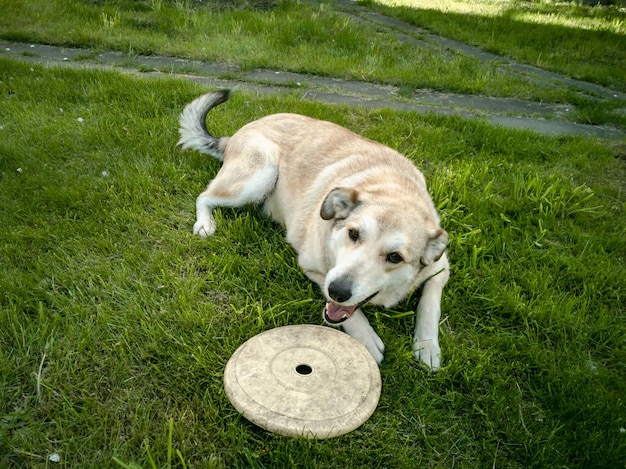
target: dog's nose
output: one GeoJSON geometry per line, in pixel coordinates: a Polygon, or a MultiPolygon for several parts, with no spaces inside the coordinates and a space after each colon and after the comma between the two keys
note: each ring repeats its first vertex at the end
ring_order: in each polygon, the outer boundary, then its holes
{"type": "Polygon", "coordinates": [[[341,303],[349,300],[352,295],[351,286],[351,282],[344,280],[335,280],[330,283],[328,289],[329,295],[335,302],[341,303]]]}

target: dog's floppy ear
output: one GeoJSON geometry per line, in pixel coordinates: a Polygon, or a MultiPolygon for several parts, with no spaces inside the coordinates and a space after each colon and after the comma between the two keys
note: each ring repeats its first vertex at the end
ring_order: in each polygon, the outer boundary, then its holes
{"type": "Polygon", "coordinates": [[[448,233],[439,227],[429,239],[424,252],[420,259],[421,265],[427,266],[440,259],[444,252],[448,241],[448,233]]]}
{"type": "Polygon", "coordinates": [[[321,207],[320,215],[324,220],[339,219],[345,219],[358,203],[358,192],[351,188],[343,188],[339,187],[332,190],[326,197],[321,207]]]}

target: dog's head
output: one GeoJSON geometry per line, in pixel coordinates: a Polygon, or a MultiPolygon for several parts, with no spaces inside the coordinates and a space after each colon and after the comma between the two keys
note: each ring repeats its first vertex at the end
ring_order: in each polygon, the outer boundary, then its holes
{"type": "Polygon", "coordinates": [[[331,267],[325,279],[324,292],[329,301],[325,313],[326,321],[333,324],[339,323],[350,317],[356,309],[369,302],[387,307],[393,306],[403,299],[415,288],[420,272],[440,259],[444,252],[448,239],[448,234],[438,226],[438,218],[430,200],[414,200],[414,194],[366,194],[351,188],[336,188],[327,195],[321,207],[320,214],[323,219],[333,223],[330,235],[327,241],[327,250],[331,267]]]}

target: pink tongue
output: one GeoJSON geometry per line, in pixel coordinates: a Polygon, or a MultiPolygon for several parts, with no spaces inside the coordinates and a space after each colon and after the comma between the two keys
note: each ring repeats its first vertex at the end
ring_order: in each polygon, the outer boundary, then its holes
{"type": "Polygon", "coordinates": [[[328,302],[326,306],[327,311],[327,315],[330,320],[336,322],[341,320],[344,316],[349,317],[352,315],[355,309],[355,306],[345,306],[339,305],[333,302],[328,302]]]}

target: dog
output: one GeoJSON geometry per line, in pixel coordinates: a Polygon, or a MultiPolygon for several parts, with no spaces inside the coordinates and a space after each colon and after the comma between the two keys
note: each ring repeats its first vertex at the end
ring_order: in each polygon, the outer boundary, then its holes
{"type": "Polygon", "coordinates": [[[230,137],[214,137],[207,129],[206,118],[209,111],[230,98],[231,90],[222,90],[200,96],[185,107],[180,117],[180,146],[213,156],[223,163],[218,173],[196,200],[196,220],[192,232],[202,237],[213,235],[216,227],[212,211],[215,207],[238,207],[251,203],[262,204],[263,211],[285,227],[287,240],[297,252],[299,265],[308,278],[318,284],[327,301],[323,316],[328,325],[337,325],[367,348],[380,365],[384,355],[384,345],[361,310],[366,303],[391,307],[403,300],[418,286],[422,286],[413,341],[413,354],[433,371],[440,367],[441,355],[438,336],[442,290],[449,277],[449,263],[445,253],[449,234],[441,228],[438,213],[428,193],[424,176],[408,159],[390,148],[356,134],[341,126],[302,115],[285,113],[269,115],[245,125],[230,137]]]}

